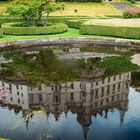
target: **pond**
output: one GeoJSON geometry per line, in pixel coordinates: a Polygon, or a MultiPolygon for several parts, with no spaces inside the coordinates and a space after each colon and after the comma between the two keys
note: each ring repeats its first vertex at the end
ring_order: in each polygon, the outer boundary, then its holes
{"type": "Polygon", "coordinates": [[[137,54],[133,55],[133,59],[131,63],[130,54],[124,55],[125,54],[99,52],[95,51],[81,51],[76,48],[68,50],[56,50],[46,49],[48,50],[13,52],[1,53],[0,60],[0,137],[3,138],[13,140],[91,140],[136,140],[140,139],[140,79],[139,64],[135,58],[138,59],[137,54]]]}

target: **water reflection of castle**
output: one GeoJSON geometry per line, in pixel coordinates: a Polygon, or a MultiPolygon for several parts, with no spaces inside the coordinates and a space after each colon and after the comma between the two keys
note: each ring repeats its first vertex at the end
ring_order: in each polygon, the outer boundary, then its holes
{"type": "Polygon", "coordinates": [[[107,118],[108,110],[110,109],[117,108],[120,112],[120,121],[123,122],[124,116],[127,109],[128,94],[129,88],[129,82],[131,79],[131,72],[125,73],[114,76],[108,77],[103,80],[97,81],[96,82],[80,81],[68,82],[60,84],[54,85],[56,84],[46,85],[43,84],[39,87],[34,88],[23,85],[8,83],[1,81],[0,82],[1,91],[3,88],[3,94],[5,89],[9,89],[0,99],[11,108],[14,108],[16,113],[22,109],[24,113],[27,110],[34,110],[38,109],[43,108],[46,110],[46,114],[49,115],[50,113],[54,114],[56,121],[58,120],[61,113],[63,112],[67,115],[68,110],[69,111],[74,112],[77,114],[77,121],[82,125],[85,137],[87,136],[87,132],[91,123],[91,117],[92,115],[96,116],[98,114],[107,118]]]}

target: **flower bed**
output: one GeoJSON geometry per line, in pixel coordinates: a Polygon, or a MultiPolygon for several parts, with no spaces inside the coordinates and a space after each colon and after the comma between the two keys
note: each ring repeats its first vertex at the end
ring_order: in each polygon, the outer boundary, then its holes
{"type": "Polygon", "coordinates": [[[140,9],[130,9],[128,10],[123,13],[123,17],[126,18],[140,18],[140,9]]]}
{"type": "Polygon", "coordinates": [[[4,34],[9,35],[40,35],[55,34],[65,32],[67,31],[68,27],[67,25],[62,23],[54,24],[50,26],[40,27],[33,26],[25,27],[20,27],[20,24],[22,23],[18,22],[18,23],[16,22],[14,23],[6,23],[2,24],[1,28],[4,34]]]}

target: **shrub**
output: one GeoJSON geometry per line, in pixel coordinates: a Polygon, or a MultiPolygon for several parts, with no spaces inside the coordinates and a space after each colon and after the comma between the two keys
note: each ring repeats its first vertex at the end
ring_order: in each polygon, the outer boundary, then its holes
{"type": "Polygon", "coordinates": [[[107,24],[103,21],[99,22],[98,20],[96,24],[96,21],[95,21],[91,23],[89,22],[82,24],[80,28],[80,32],[81,34],[96,35],[102,35],[118,37],[128,38],[132,38],[139,39],[140,37],[140,24],[135,24],[140,22],[133,19],[134,20],[127,20],[127,22],[123,19],[119,21],[118,19],[118,21],[114,19],[113,18],[112,23],[108,23],[111,22],[110,19],[107,24]],[[116,24],[113,24],[113,22],[115,23],[116,21],[116,24]],[[131,24],[132,23],[134,24],[131,24]]]}
{"type": "Polygon", "coordinates": [[[80,29],[80,26],[86,21],[88,21],[86,19],[82,19],[80,20],[68,20],[67,25],[72,28],[80,29]]]}
{"type": "Polygon", "coordinates": [[[41,35],[52,34],[61,33],[67,31],[68,27],[66,24],[61,23],[55,24],[51,26],[39,27],[32,26],[28,27],[19,27],[18,25],[23,23],[18,22],[20,23],[6,23],[2,24],[2,27],[1,27],[3,31],[4,34],[11,35],[41,35]]]}
{"type": "Polygon", "coordinates": [[[123,17],[126,18],[140,18],[140,9],[131,9],[129,10],[128,10],[123,13],[123,17]]]}

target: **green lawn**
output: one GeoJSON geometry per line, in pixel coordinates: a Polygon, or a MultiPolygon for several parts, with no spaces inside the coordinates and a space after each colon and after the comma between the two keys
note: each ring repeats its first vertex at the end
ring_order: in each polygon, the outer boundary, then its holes
{"type": "Polygon", "coordinates": [[[53,37],[53,38],[57,37],[55,38],[60,37],[60,38],[63,37],[61,38],[66,37],[100,37],[98,36],[86,35],[82,35],[80,34],[78,29],[69,28],[68,31],[69,32],[60,33],[62,34],[48,35],[39,35],[33,36],[35,35],[31,36],[18,36],[8,35],[4,35],[1,39],[0,37],[0,42],[3,41],[10,41],[14,40],[27,39],[42,38],[50,38],[53,37]]]}
{"type": "Polygon", "coordinates": [[[6,7],[10,5],[10,3],[6,2],[0,2],[0,12],[1,12],[6,9],[6,7]]]}
{"type": "MultiPolygon", "coordinates": [[[[80,34],[78,29],[70,28],[67,30],[69,31],[64,33],[52,35],[43,35],[29,36],[18,36],[8,35],[4,35],[1,39],[0,37],[0,42],[7,41],[21,40],[24,39],[32,39],[47,38],[59,38],[74,37],[81,37],[96,38],[115,38],[115,37],[108,36],[104,36],[90,35],[82,35],[80,34]]],[[[128,40],[139,41],[140,41],[140,40],[130,39],[128,40]]],[[[116,38],[118,39],[124,39],[122,38],[116,38]]]]}
{"type": "Polygon", "coordinates": [[[57,16],[66,16],[75,15],[79,15],[94,16],[94,17],[97,16],[112,15],[121,15],[121,13],[109,3],[104,3],[106,2],[101,3],[89,2],[84,3],[77,2],[73,3],[67,3],[67,6],[65,10],[63,11],[58,11],[52,14],[52,15],[57,16]],[[77,9],[77,13],[73,12],[76,10],[74,9],[77,9]]]}
{"type": "MultiPolygon", "coordinates": [[[[82,2],[84,3],[76,2],[71,2],[73,3],[69,2],[69,4],[67,1],[66,5],[67,5],[65,10],[64,11],[60,11],[50,14],[53,16],[67,16],[74,15],[74,16],[78,15],[93,16],[97,16],[97,17],[99,16],[104,17],[104,15],[120,15],[122,14],[109,3],[104,3],[106,2],[101,3],[91,2],[82,2]],[[74,9],[77,9],[77,13],[73,12],[76,10],[74,9]]],[[[10,3],[6,2],[0,2],[0,12],[4,10],[7,6],[9,6],[10,3]]]]}

